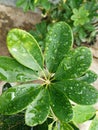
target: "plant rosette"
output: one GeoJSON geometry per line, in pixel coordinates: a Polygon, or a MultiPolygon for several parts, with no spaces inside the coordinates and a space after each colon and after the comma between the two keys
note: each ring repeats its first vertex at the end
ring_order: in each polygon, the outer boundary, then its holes
{"type": "MultiPolygon", "coordinates": [[[[32,35],[25,31],[20,29],[13,29],[8,33],[7,38],[7,44],[9,51],[14,58],[1,56],[0,59],[0,80],[3,80],[7,82],[18,82],[18,85],[12,87],[5,91],[0,97],[0,113],[6,115],[10,115],[18,113],[25,110],[25,121],[28,126],[35,126],[44,122],[49,117],[53,118],[54,121],[62,123],[61,124],[63,130],[66,125],[67,127],[66,123],[72,121],[73,117],[73,106],[71,100],[77,104],[84,105],[91,105],[96,103],[98,99],[98,91],[90,84],[97,79],[97,75],[93,72],[87,69],[90,67],[92,60],[92,55],[90,50],[86,47],[81,47],[74,49],[72,48],[73,42],[73,36],[72,31],[68,24],[64,22],[58,22],[51,27],[46,37],[46,43],[44,55],[42,52],[37,42],[32,35]]],[[[76,117],[75,118],[76,121],[76,117]]]]}

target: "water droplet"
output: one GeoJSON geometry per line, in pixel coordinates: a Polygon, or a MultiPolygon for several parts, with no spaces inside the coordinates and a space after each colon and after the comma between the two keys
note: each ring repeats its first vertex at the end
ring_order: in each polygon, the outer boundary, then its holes
{"type": "Polygon", "coordinates": [[[85,59],[85,57],[84,56],[80,56],[80,59],[85,59]]]}
{"type": "Polygon", "coordinates": [[[55,107],[54,103],[52,106],[55,107]]]}
{"type": "Polygon", "coordinates": [[[81,91],[77,93],[79,94],[80,95],[84,92],[81,91]]]}
{"type": "Polygon", "coordinates": [[[67,64],[64,64],[64,70],[72,69],[71,68],[71,66],[67,64]]]}
{"type": "Polygon", "coordinates": [[[42,115],[38,115],[40,119],[41,116],[42,115]]]}
{"type": "Polygon", "coordinates": [[[56,50],[55,48],[54,53],[57,53],[57,49],[56,50]]]}
{"type": "Polygon", "coordinates": [[[15,93],[13,91],[11,94],[11,99],[12,101],[15,97],[15,93]]]}
{"type": "Polygon", "coordinates": [[[51,59],[55,60],[54,59],[56,58],[52,56],[51,55],[51,59]]]}
{"type": "Polygon", "coordinates": [[[77,74],[75,72],[74,77],[77,78],[77,74]]]}
{"type": "Polygon", "coordinates": [[[57,37],[56,33],[55,35],[54,33],[54,37],[57,37]]]}
{"type": "Polygon", "coordinates": [[[17,52],[17,49],[16,48],[12,48],[12,51],[17,52]]]}
{"type": "Polygon", "coordinates": [[[48,110],[49,108],[47,105],[46,109],[48,110]]]}
{"type": "Polygon", "coordinates": [[[89,74],[87,72],[86,77],[89,77],[89,74]]]}
{"type": "Polygon", "coordinates": [[[76,86],[79,86],[79,84],[76,84],[76,86]]]}
{"type": "Polygon", "coordinates": [[[19,80],[22,80],[24,76],[23,74],[19,74],[15,77],[19,80]]]}
{"type": "Polygon", "coordinates": [[[64,88],[64,91],[66,91],[66,88],[64,88]]]}

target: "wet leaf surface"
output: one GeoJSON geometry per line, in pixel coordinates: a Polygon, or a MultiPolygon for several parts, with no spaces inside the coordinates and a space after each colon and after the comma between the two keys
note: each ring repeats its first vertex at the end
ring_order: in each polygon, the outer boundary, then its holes
{"type": "Polygon", "coordinates": [[[83,105],[90,105],[95,104],[98,100],[98,92],[93,86],[88,84],[88,83],[82,81],[72,80],[62,80],[61,82],[57,82],[55,85],[57,88],[68,96],[68,98],[75,102],[75,103],[83,105]]]}
{"type": "Polygon", "coordinates": [[[0,113],[7,115],[14,114],[19,112],[23,110],[34,100],[35,100],[36,97],[40,90],[39,85],[29,84],[24,84],[26,85],[21,85],[9,88],[8,90],[3,93],[0,97],[0,113]]]}
{"type": "Polygon", "coordinates": [[[27,32],[23,30],[19,29],[13,29],[8,33],[7,40],[7,44],[9,51],[16,60],[20,63],[29,68],[33,70],[40,71],[41,71],[41,70],[43,67],[43,58],[41,50],[37,42],[32,35],[31,35],[27,32]]]}
{"type": "Polygon", "coordinates": [[[87,71],[91,64],[92,60],[92,56],[91,52],[88,48],[84,47],[80,47],[72,51],[66,55],[62,62],[60,64],[56,72],[55,77],[55,78],[59,80],[64,79],[71,79],[76,78],[82,75],[87,71]]]}
{"type": "Polygon", "coordinates": [[[55,115],[60,121],[67,122],[71,120],[73,115],[72,107],[68,99],[64,94],[65,93],[63,93],[59,90],[57,89],[55,85],[51,85],[49,89],[50,97],[51,109],[52,107],[53,112],[55,115]]]}
{"type": "Polygon", "coordinates": [[[98,74],[97,74],[94,72],[90,70],[88,70],[84,75],[76,79],[82,81],[89,83],[92,83],[97,80],[98,76],[98,74]]]}
{"type": "Polygon", "coordinates": [[[73,121],[78,124],[81,123],[82,123],[88,120],[93,117],[96,113],[96,111],[93,106],[89,106],[88,104],[88,106],[84,106],[83,104],[83,106],[81,105],[77,105],[73,107],[73,114],[74,112],[73,117],[73,121]]]}
{"type": "Polygon", "coordinates": [[[46,120],[49,113],[50,107],[49,99],[49,95],[47,89],[42,89],[34,101],[28,106],[26,111],[25,118],[26,124],[30,126],[34,126],[40,124],[41,124],[46,120]]]}
{"type": "Polygon", "coordinates": [[[8,57],[0,57],[0,80],[3,80],[9,82],[23,82],[30,81],[38,79],[38,74],[32,70],[28,68],[27,68],[24,66],[18,63],[15,59],[8,57]]]}
{"type": "Polygon", "coordinates": [[[72,32],[69,26],[64,22],[60,22],[55,24],[54,25],[49,31],[46,38],[46,44],[45,57],[46,65],[50,72],[55,72],[59,64],[62,60],[64,58],[65,54],[67,54],[71,47],[73,42],[73,37],[72,32]]]}

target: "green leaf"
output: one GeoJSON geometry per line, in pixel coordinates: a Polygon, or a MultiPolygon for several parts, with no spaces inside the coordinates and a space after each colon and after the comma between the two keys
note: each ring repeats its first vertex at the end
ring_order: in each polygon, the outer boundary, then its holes
{"type": "Polygon", "coordinates": [[[73,101],[79,104],[86,105],[90,105],[95,104],[98,100],[98,92],[93,86],[88,84],[88,83],[82,81],[72,80],[63,80],[60,82],[55,83],[55,86],[61,91],[65,93],[68,97],[69,98],[73,101]]]}
{"type": "Polygon", "coordinates": [[[57,89],[55,85],[51,85],[50,87],[49,85],[50,99],[51,107],[53,111],[53,112],[55,115],[60,121],[67,122],[71,120],[73,115],[72,107],[68,99],[64,94],[65,93],[63,93],[59,90],[57,89]]]}
{"type": "Polygon", "coordinates": [[[98,130],[98,116],[96,116],[92,122],[90,126],[89,130],[98,130]]]}
{"type": "Polygon", "coordinates": [[[68,1],[71,8],[71,9],[78,8],[80,8],[78,7],[82,4],[83,0],[77,0],[79,1],[75,0],[74,1],[72,0],[70,1],[68,1]]]}
{"type": "Polygon", "coordinates": [[[72,126],[67,123],[53,122],[55,123],[51,123],[48,127],[49,127],[49,130],[75,130],[71,127],[72,126]]]}
{"type": "Polygon", "coordinates": [[[83,106],[77,105],[73,107],[73,121],[78,124],[81,123],[82,123],[88,120],[94,116],[96,112],[96,111],[93,106],[83,106]]]}
{"type": "Polygon", "coordinates": [[[19,29],[12,29],[8,34],[7,39],[7,43],[9,51],[16,60],[23,65],[33,70],[40,71],[43,69],[43,59],[41,50],[38,44],[32,35],[31,35],[27,32],[23,30],[19,29]]]}
{"type": "Polygon", "coordinates": [[[8,115],[17,113],[25,109],[36,97],[40,90],[39,85],[29,84],[24,84],[26,85],[22,85],[9,88],[8,90],[3,93],[0,97],[0,113],[3,114],[8,115]]]}
{"type": "Polygon", "coordinates": [[[47,10],[50,10],[48,9],[52,10],[50,9],[51,5],[50,2],[45,0],[41,0],[40,3],[42,7],[43,8],[47,10]]]}
{"type": "Polygon", "coordinates": [[[97,80],[98,76],[96,73],[90,70],[88,70],[84,75],[76,79],[82,81],[89,83],[92,83],[97,80]]]}
{"type": "Polygon", "coordinates": [[[76,78],[81,76],[87,71],[91,64],[92,60],[92,55],[90,49],[86,47],[80,47],[72,51],[67,55],[65,57],[59,66],[55,75],[55,78],[59,80],[64,79],[71,79],[76,78]]]}
{"type": "Polygon", "coordinates": [[[9,82],[18,82],[31,81],[37,79],[38,79],[38,74],[32,70],[28,68],[27,68],[24,66],[20,64],[15,60],[13,58],[7,57],[0,57],[0,80],[3,80],[9,82]]]}
{"type": "Polygon", "coordinates": [[[59,130],[75,130],[71,127],[72,126],[67,123],[62,123],[61,125],[61,129],[59,130]]]}
{"type": "Polygon", "coordinates": [[[34,126],[40,124],[41,124],[47,119],[47,115],[48,115],[50,109],[48,108],[50,107],[49,102],[49,95],[47,89],[42,89],[34,101],[28,106],[26,111],[25,118],[26,124],[30,126],[34,126]]]}
{"type": "Polygon", "coordinates": [[[59,23],[55,23],[51,29],[50,28],[46,38],[46,47],[45,54],[46,66],[49,70],[51,72],[55,72],[59,64],[62,60],[64,58],[65,54],[67,54],[71,47],[72,46],[73,38],[72,32],[70,27],[64,22],[57,22],[59,23]]]}
{"type": "Polygon", "coordinates": [[[78,11],[75,7],[73,10],[73,15],[71,16],[71,20],[75,21],[74,22],[74,26],[83,25],[84,25],[90,21],[89,16],[88,18],[89,14],[88,10],[86,10],[84,6],[81,6],[78,11]]]}

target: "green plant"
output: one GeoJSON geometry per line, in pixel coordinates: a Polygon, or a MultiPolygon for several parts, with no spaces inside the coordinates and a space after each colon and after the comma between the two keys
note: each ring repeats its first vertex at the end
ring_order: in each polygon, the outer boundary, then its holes
{"type": "Polygon", "coordinates": [[[89,22],[89,16],[88,18],[89,15],[88,10],[86,10],[83,6],[78,9],[80,10],[74,9],[73,10],[74,16],[73,14],[71,18],[74,22],[74,26],[76,26],[80,25],[81,26],[89,22]]]}
{"type": "Polygon", "coordinates": [[[33,10],[37,7],[43,7],[45,9],[49,9],[51,5],[50,3],[52,3],[47,0],[18,0],[16,3],[16,5],[21,7],[25,10],[23,11],[32,10],[33,10]]]}
{"type": "MultiPolygon", "coordinates": [[[[83,43],[91,44],[95,42],[95,38],[97,33],[97,29],[96,28],[98,24],[98,19],[97,21],[98,14],[97,9],[98,11],[98,4],[97,0],[91,0],[93,1],[85,0],[87,1],[79,0],[60,0],[62,1],[57,0],[53,1],[54,0],[47,0],[43,1],[37,0],[38,1],[34,0],[35,1],[29,0],[31,1],[18,0],[17,2],[17,6],[19,6],[25,4],[29,7],[27,8],[24,6],[23,5],[24,10],[30,9],[34,11],[34,10],[36,7],[42,10],[42,14],[43,19],[41,20],[46,22],[46,25],[50,25],[53,22],[64,21],[66,22],[72,27],[74,36],[74,43],[78,45],[82,45],[80,44],[83,43]]],[[[38,27],[36,30],[38,31],[38,27]]]]}
{"type": "MultiPolygon", "coordinates": [[[[20,29],[13,29],[8,33],[7,40],[7,45],[10,52],[14,58],[1,56],[0,59],[0,80],[3,80],[7,82],[17,82],[17,85],[9,88],[0,96],[0,113],[4,115],[9,115],[16,114],[23,111],[25,112],[25,123],[29,126],[36,126],[45,122],[46,127],[45,130],[52,130],[50,129],[57,130],[64,130],[68,128],[69,130],[73,130],[74,122],[77,122],[75,116],[73,116],[75,112],[74,104],[70,102],[72,101],[77,104],[83,105],[91,105],[97,102],[98,98],[98,91],[90,84],[97,79],[97,75],[93,72],[87,69],[90,67],[92,60],[92,55],[89,49],[85,47],[81,47],[74,49],[72,48],[73,42],[73,36],[72,31],[68,24],[64,22],[59,22],[51,26],[45,40],[46,41],[45,50],[43,54],[37,42],[32,35],[20,29]]],[[[89,109],[89,106],[86,106],[89,110],[89,116],[87,116],[82,120],[84,121],[89,119],[96,114],[92,107],[89,109]]]]}

